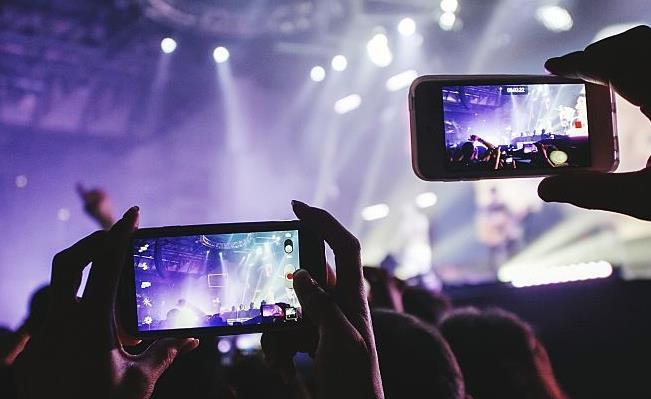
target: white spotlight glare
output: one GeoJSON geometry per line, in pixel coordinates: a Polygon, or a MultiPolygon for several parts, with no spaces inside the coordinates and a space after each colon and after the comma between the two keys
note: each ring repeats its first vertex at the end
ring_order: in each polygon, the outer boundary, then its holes
{"type": "Polygon", "coordinates": [[[371,221],[381,219],[386,217],[389,213],[389,205],[382,203],[373,205],[364,208],[361,213],[362,219],[366,221],[371,221]]]}
{"type": "Polygon", "coordinates": [[[445,12],[454,13],[458,8],[458,1],[456,0],[441,0],[440,4],[440,8],[445,12]]]}
{"type": "Polygon", "coordinates": [[[538,285],[544,285],[610,277],[613,271],[613,267],[608,261],[596,261],[590,262],[572,264],[559,266],[543,267],[533,267],[513,266],[500,268],[498,272],[498,277],[501,282],[509,282],[516,287],[524,287],[538,285]]]}
{"type": "Polygon", "coordinates": [[[66,208],[60,208],[57,213],[57,217],[60,221],[65,222],[69,221],[69,220],[71,216],[71,211],[66,208]]]}
{"type": "Polygon", "coordinates": [[[362,100],[360,95],[356,94],[351,94],[336,101],[334,105],[334,109],[336,113],[340,114],[344,114],[353,110],[357,109],[361,104],[362,100]]]}
{"type": "Polygon", "coordinates": [[[177,46],[177,42],[173,39],[169,37],[166,37],[161,40],[161,44],[160,45],[163,52],[163,53],[168,54],[172,53],[176,50],[177,46]]]}
{"type": "Polygon", "coordinates": [[[398,25],[398,32],[403,36],[407,36],[405,37],[412,36],[416,31],[416,25],[415,21],[411,18],[407,17],[401,20],[398,25]]]}
{"type": "Polygon", "coordinates": [[[553,32],[561,32],[570,30],[573,25],[573,20],[568,10],[562,7],[550,5],[539,7],[536,12],[536,18],[549,30],[553,32]]]}
{"type": "Polygon", "coordinates": [[[447,31],[452,30],[455,24],[456,19],[456,15],[452,12],[445,12],[440,16],[439,20],[439,24],[440,28],[447,31]]]}
{"type": "Polygon", "coordinates": [[[27,186],[28,182],[28,180],[26,176],[24,175],[17,175],[15,179],[15,183],[16,187],[20,188],[24,188],[27,186]]]}
{"type": "Polygon", "coordinates": [[[380,67],[385,67],[391,64],[393,57],[392,53],[388,45],[388,41],[387,36],[381,33],[378,33],[371,38],[367,44],[367,53],[371,61],[376,65],[380,67]]]}
{"type": "Polygon", "coordinates": [[[341,55],[337,55],[332,58],[331,63],[331,67],[336,71],[343,71],[347,68],[348,62],[345,56],[341,55]]]}
{"type": "Polygon", "coordinates": [[[417,195],[415,200],[417,207],[421,208],[421,209],[430,207],[434,206],[437,202],[438,198],[436,194],[432,192],[427,192],[417,195]]]}
{"type": "Polygon", "coordinates": [[[324,68],[321,66],[315,66],[310,70],[310,75],[311,79],[315,82],[320,82],[324,80],[326,76],[326,72],[324,68]]]}
{"type": "Polygon", "coordinates": [[[386,86],[387,90],[394,92],[408,87],[413,81],[418,76],[416,70],[408,70],[391,77],[386,81],[386,86]]]}
{"type": "Polygon", "coordinates": [[[229,59],[230,55],[228,49],[222,46],[219,46],[214,49],[213,53],[213,57],[216,63],[223,63],[227,61],[229,59]]]}

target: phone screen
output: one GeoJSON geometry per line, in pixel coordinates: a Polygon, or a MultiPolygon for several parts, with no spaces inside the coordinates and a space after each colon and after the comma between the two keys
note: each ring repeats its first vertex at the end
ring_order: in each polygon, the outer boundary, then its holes
{"type": "Polygon", "coordinates": [[[524,170],[544,170],[568,167],[591,167],[585,84],[566,84],[521,84],[442,86],[442,98],[446,153],[450,170],[480,170],[484,171],[517,169],[524,170]]]}
{"type": "Polygon", "coordinates": [[[133,258],[138,331],[148,331],[195,328],[297,323],[302,315],[300,305],[293,289],[293,273],[300,267],[299,230],[287,230],[221,234],[142,238],[134,239],[133,258]]]}

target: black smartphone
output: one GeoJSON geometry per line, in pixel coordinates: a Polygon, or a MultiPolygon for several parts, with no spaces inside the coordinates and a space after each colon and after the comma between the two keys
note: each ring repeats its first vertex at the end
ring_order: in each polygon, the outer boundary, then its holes
{"type": "Polygon", "coordinates": [[[300,268],[307,269],[316,281],[323,285],[325,278],[324,241],[298,221],[275,221],[247,223],[163,227],[139,229],[133,237],[121,283],[121,319],[128,333],[139,338],[175,336],[229,335],[298,328],[308,324],[293,288],[293,273],[300,268]]]}
{"type": "Polygon", "coordinates": [[[618,146],[614,94],[610,87],[554,76],[516,75],[445,75],[419,77],[412,84],[409,95],[413,170],[422,179],[432,181],[448,181],[552,175],[581,170],[608,172],[615,170],[618,164],[618,146]]]}

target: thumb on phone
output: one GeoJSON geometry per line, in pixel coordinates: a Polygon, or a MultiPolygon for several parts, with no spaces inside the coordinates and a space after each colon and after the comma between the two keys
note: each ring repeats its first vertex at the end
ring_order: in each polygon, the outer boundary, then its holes
{"type": "Polygon", "coordinates": [[[294,275],[294,289],[306,315],[316,324],[318,328],[337,329],[337,325],[348,322],[332,297],[323,290],[314,279],[310,276],[309,272],[303,269],[299,269],[294,275]]]}

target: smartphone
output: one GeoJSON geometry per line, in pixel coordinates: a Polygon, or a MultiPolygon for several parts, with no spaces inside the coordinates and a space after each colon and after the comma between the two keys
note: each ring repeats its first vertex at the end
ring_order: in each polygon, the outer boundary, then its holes
{"type": "Polygon", "coordinates": [[[315,280],[321,284],[325,281],[324,241],[298,221],[276,221],[248,223],[163,227],[138,229],[132,240],[122,279],[121,290],[121,319],[127,331],[134,337],[145,339],[151,337],[174,336],[230,335],[299,328],[308,324],[293,288],[293,273],[300,268],[306,268],[315,280]]]}
{"type": "Polygon", "coordinates": [[[513,75],[439,75],[419,77],[412,83],[409,94],[412,158],[413,169],[420,178],[429,181],[451,181],[552,175],[583,170],[610,172],[617,168],[619,160],[614,93],[610,87],[554,76],[513,75]]]}

